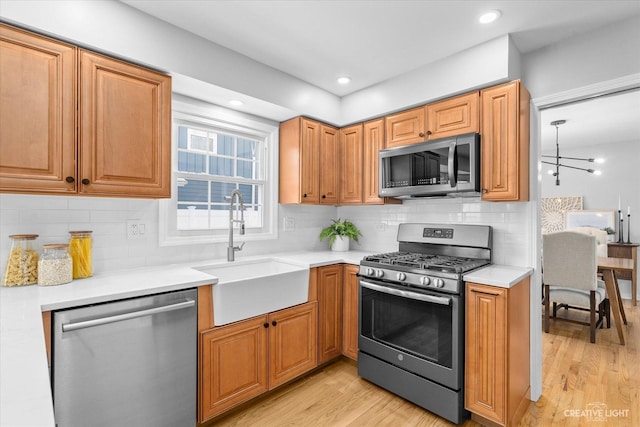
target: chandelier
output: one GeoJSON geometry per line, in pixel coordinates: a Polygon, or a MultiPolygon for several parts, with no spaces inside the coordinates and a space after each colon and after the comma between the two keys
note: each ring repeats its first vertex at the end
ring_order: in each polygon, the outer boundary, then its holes
{"type": "Polygon", "coordinates": [[[556,186],[560,185],[559,175],[560,171],[560,167],[563,167],[580,170],[596,175],[602,174],[599,170],[595,170],[590,168],[586,168],[560,163],[561,160],[582,161],[593,163],[602,163],[604,159],[588,158],[581,158],[560,156],[558,136],[558,127],[566,122],[566,120],[557,120],[552,122],[549,124],[556,127],[556,156],[546,155],[541,155],[541,157],[548,158],[554,158],[556,162],[551,162],[542,160],[541,163],[547,164],[555,166],[555,173],[553,170],[549,170],[549,174],[553,175],[556,178],[555,183],[556,186]]]}

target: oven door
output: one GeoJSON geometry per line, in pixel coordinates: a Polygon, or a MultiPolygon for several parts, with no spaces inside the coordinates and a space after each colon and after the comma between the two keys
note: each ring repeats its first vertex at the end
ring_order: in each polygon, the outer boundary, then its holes
{"type": "Polygon", "coordinates": [[[457,391],[462,388],[463,370],[463,300],[459,296],[407,288],[389,283],[362,278],[359,283],[359,318],[360,332],[358,341],[360,351],[457,391]]]}

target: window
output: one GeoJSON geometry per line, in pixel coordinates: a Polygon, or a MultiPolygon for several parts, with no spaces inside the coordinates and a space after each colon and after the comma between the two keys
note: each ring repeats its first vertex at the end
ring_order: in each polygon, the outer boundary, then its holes
{"type": "Polygon", "coordinates": [[[188,102],[180,100],[173,103],[173,185],[172,198],[161,203],[160,213],[161,245],[220,242],[228,240],[229,214],[229,198],[233,190],[239,190],[243,198],[246,234],[244,240],[277,238],[277,213],[275,161],[278,124],[197,101],[188,102]]]}

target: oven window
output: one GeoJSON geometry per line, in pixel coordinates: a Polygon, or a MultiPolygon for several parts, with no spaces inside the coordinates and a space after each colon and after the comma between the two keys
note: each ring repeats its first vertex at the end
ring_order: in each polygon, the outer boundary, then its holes
{"type": "Polygon", "coordinates": [[[379,292],[361,287],[362,296],[361,315],[361,334],[376,341],[448,368],[452,367],[453,344],[452,339],[452,306],[420,301],[379,292]]]}

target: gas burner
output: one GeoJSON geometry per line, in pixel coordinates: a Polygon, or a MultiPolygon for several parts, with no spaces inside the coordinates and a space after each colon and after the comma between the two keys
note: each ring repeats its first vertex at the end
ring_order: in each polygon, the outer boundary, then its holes
{"type": "Polygon", "coordinates": [[[420,253],[414,253],[397,251],[388,253],[374,255],[365,257],[364,260],[375,263],[387,265],[392,265],[406,267],[418,270],[424,270],[439,271],[453,273],[462,273],[490,263],[489,260],[450,256],[446,255],[435,255],[420,253]]]}

